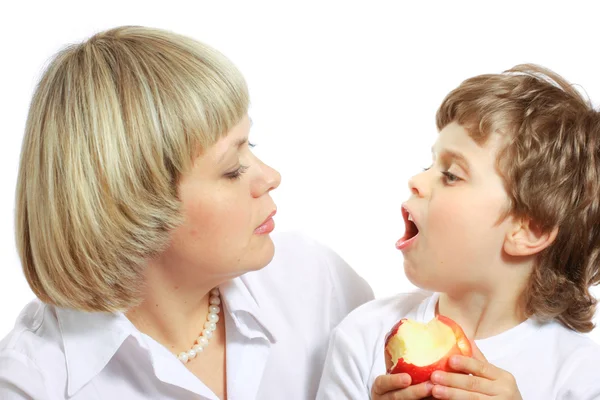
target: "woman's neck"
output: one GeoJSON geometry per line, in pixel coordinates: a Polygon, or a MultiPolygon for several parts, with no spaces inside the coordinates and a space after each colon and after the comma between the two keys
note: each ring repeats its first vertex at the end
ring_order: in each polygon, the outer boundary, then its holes
{"type": "Polygon", "coordinates": [[[209,305],[210,291],[217,285],[212,283],[207,285],[192,285],[188,280],[168,275],[168,269],[156,265],[149,265],[147,269],[143,300],[140,305],[127,311],[125,315],[140,331],[150,336],[174,353],[187,351],[191,348],[203,329],[209,312],[209,305]]]}

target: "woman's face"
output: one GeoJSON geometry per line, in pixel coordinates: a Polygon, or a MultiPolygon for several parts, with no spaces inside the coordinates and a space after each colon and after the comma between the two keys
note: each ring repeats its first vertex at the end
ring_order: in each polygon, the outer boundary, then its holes
{"type": "Polygon", "coordinates": [[[189,283],[199,280],[220,282],[266,266],[274,256],[274,246],[268,234],[274,229],[272,217],[277,209],[269,193],[279,186],[281,177],[278,172],[265,164],[252,153],[248,140],[251,120],[246,116],[224,137],[197,157],[191,170],[181,177],[178,189],[184,222],[172,232],[170,245],[161,256],[162,264],[177,271],[189,283]]]}

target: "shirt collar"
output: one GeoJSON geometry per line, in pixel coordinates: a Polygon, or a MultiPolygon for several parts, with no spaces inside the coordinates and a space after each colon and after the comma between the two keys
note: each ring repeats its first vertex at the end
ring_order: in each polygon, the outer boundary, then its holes
{"type": "Polygon", "coordinates": [[[57,316],[62,334],[68,376],[67,393],[69,397],[76,393],[104,369],[126,340],[130,337],[136,341],[140,348],[147,352],[155,374],[158,379],[170,384],[174,384],[191,392],[199,394],[209,399],[215,398],[208,388],[203,384],[190,372],[163,346],[148,336],[142,333],[121,313],[89,313],[57,308],[57,316]]]}
{"type": "MultiPolygon", "coordinates": [[[[66,362],[68,380],[67,393],[72,396],[103,370],[128,337],[133,336],[141,346],[150,351],[152,359],[155,352],[149,348],[141,333],[122,313],[114,313],[86,312],[56,307],[56,314],[62,336],[66,362]]],[[[241,334],[251,339],[261,338],[271,343],[277,342],[275,325],[267,306],[267,299],[259,300],[261,291],[260,283],[249,276],[236,278],[220,286],[224,308],[224,312],[228,313],[241,334]]]]}
{"type": "Polygon", "coordinates": [[[249,273],[241,277],[236,278],[220,286],[221,297],[224,305],[225,311],[229,313],[236,327],[240,333],[250,339],[261,338],[272,343],[277,343],[277,331],[268,302],[277,301],[273,299],[261,299],[260,294],[266,292],[261,287],[259,281],[254,280],[254,273],[249,273]]]}
{"type": "Polygon", "coordinates": [[[66,362],[68,381],[67,392],[70,397],[77,392],[105,367],[126,339],[137,331],[133,325],[122,313],[92,313],[60,308],[56,307],[56,314],[61,332],[66,362]]]}

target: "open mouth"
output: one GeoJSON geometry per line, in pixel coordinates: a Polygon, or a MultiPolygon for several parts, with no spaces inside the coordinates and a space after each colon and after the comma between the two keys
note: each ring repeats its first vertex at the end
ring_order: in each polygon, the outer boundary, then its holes
{"type": "Polygon", "coordinates": [[[403,238],[405,240],[409,240],[416,236],[419,232],[419,230],[414,221],[411,214],[410,214],[405,208],[403,212],[405,224],[405,234],[403,238]]]}
{"type": "Polygon", "coordinates": [[[415,239],[419,233],[419,229],[415,223],[411,214],[405,207],[402,207],[402,213],[405,224],[405,234],[401,239],[396,242],[396,247],[400,250],[407,248],[415,239]]]}

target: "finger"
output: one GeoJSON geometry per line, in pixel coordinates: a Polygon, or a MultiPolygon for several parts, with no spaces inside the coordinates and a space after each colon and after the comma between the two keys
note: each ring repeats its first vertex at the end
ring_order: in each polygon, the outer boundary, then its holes
{"type": "Polygon", "coordinates": [[[388,393],[388,392],[406,388],[411,385],[411,379],[410,375],[403,373],[399,374],[391,374],[378,376],[375,380],[372,389],[372,395],[382,395],[388,393]]]}
{"type": "Polygon", "coordinates": [[[451,373],[440,371],[435,371],[431,377],[432,384],[448,387],[466,390],[466,391],[489,395],[495,394],[494,393],[493,381],[476,376],[457,373],[451,373]]]}
{"type": "Polygon", "coordinates": [[[479,360],[471,357],[461,356],[452,356],[449,361],[452,369],[458,372],[462,372],[468,374],[472,374],[479,377],[495,380],[499,378],[502,372],[503,371],[486,361],[479,360]]]}
{"type": "Polygon", "coordinates": [[[435,385],[432,390],[432,394],[435,399],[465,400],[489,400],[493,397],[484,394],[480,394],[467,391],[460,389],[455,388],[451,388],[443,386],[435,385]]]}
{"type": "Polygon", "coordinates": [[[392,392],[389,392],[386,396],[381,398],[381,400],[421,400],[426,398],[431,395],[431,391],[434,385],[430,382],[422,382],[422,383],[408,387],[408,388],[392,392]]]}
{"type": "Polygon", "coordinates": [[[470,340],[471,344],[472,351],[473,355],[472,356],[478,360],[487,362],[487,360],[476,344],[474,340],[470,340]]]}

